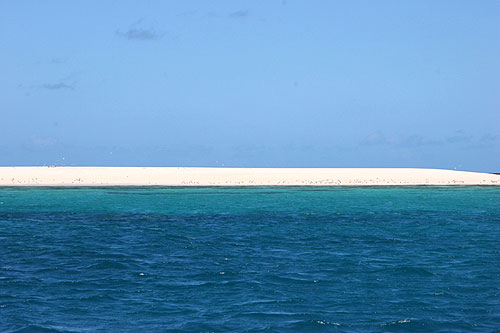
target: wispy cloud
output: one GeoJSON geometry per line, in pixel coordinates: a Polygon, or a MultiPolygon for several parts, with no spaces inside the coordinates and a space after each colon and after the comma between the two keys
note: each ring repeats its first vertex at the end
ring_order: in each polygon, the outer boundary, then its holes
{"type": "Polygon", "coordinates": [[[472,149],[493,147],[499,141],[499,135],[488,133],[486,133],[479,138],[470,134],[463,130],[457,130],[453,134],[439,138],[430,138],[418,135],[397,135],[387,136],[383,133],[379,131],[374,132],[365,137],[360,143],[361,146],[380,146],[405,149],[410,148],[415,148],[427,146],[438,146],[445,145],[468,149],[472,149]]]}
{"type": "Polygon", "coordinates": [[[453,144],[456,143],[470,143],[473,141],[473,137],[472,136],[467,134],[464,130],[457,130],[453,135],[446,137],[446,142],[449,143],[453,144]]]}
{"type": "Polygon", "coordinates": [[[141,19],[131,25],[128,29],[124,31],[118,30],[115,32],[117,36],[124,38],[128,40],[143,41],[148,41],[157,40],[161,38],[162,34],[158,33],[153,27],[148,28],[140,27],[143,20],[141,19]]]}
{"type": "Polygon", "coordinates": [[[186,10],[188,11],[184,11],[176,15],[179,16],[193,16],[198,14],[198,10],[186,10]]]}
{"type": "Polygon", "coordinates": [[[232,18],[240,19],[248,17],[250,13],[248,9],[242,9],[233,12],[229,14],[229,17],[232,18]]]}
{"type": "Polygon", "coordinates": [[[65,59],[54,57],[49,60],[49,63],[54,65],[58,65],[62,64],[66,62],[66,59],[65,59]]]}
{"type": "Polygon", "coordinates": [[[390,144],[389,140],[388,140],[384,134],[378,131],[373,133],[372,133],[367,136],[361,141],[361,145],[366,145],[370,146],[383,145],[390,144]]]}
{"type": "Polygon", "coordinates": [[[498,148],[499,140],[499,136],[495,134],[485,133],[480,137],[476,140],[471,136],[466,136],[458,142],[462,148],[475,150],[480,149],[491,149],[498,148]]]}
{"type": "Polygon", "coordinates": [[[138,40],[142,41],[155,40],[162,38],[161,37],[155,30],[151,29],[150,29],[131,28],[124,32],[118,31],[117,30],[116,34],[121,37],[125,38],[129,40],[138,40]]]}
{"type": "Polygon", "coordinates": [[[378,131],[367,135],[361,142],[361,146],[393,146],[403,148],[412,148],[424,146],[435,145],[439,145],[443,143],[439,140],[428,138],[418,135],[399,135],[387,136],[382,133],[378,131]]]}
{"type": "Polygon", "coordinates": [[[479,141],[482,143],[487,144],[493,143],[497,141],[499,137],[497,136],[499,135],[489,134],[491,133],[486,133],[481,137],[479,141]]]}
{"type": "Polygon", "coordinates": [[[73,74],[68,76],[67,76],[53,82],[46,82],[40,85],[34,87],[48,90],[74,90],[76,87],[76,82],[75,75],[73,74]]]}
{"type": "Polygon", "coordinates": [[[76,90],[76,82],[75,75],[73,74],[55,81],[49,81],[44,83],[34,84],[29,85],[19,84],[17,87],[24,90],[26,96],[30,96],[32,92],[37,91],[44,90],[53,91],[76,90]]]}
{"type": "Polygon", "coordinates": [[[75,87],[74,83],[68,83],[64,82],[60,81],[62,82],[50,83],[46,83],[40,86],[43,88],[49,90],[64,90],[66,89],[73,90],[75,87]]]}
{"type": "Polygon", "coordinates": [[[35,135],[34,135],[30,137],[29,136],[28,140],[23,143],[24,148],[31,150],[47,150],[52,149],[58,145],[58,140],[52,137],[47,137],[35,135]]]}

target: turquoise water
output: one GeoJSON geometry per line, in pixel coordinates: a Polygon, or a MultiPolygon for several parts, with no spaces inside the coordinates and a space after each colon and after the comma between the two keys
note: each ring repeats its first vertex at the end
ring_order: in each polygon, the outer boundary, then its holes
{"type": "Polygon", "coordinates": [[[472,332],[496,331],[500,326],[500,188],[484,187],[317,188],[298,187],[264,187],[260,188],[77,188],[67,189],[21,188],[0,188],[0,331],[14,332],[175,331],[197,332],[226,331],[316,332],[327,331],[457,331],[472,332]]]}

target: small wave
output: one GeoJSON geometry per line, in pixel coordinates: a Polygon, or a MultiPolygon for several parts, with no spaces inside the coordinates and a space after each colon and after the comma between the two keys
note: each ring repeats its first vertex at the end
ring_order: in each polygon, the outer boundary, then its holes
{"type": "Polygon", "coordinates": [[[398,320],[385,323],[383,323],[379,326],[398,326],[402,324],[405,324],[413,322],[409,319],[400,319],[402,320],[398,320]]]}
{"type": "Polygon", "coordinates": [[[100,294],[98,295],[94,295],[78,298],[78,301],[97,302],[108,301],[118,301],[118,299],[109,295],[105,294],[100,294]]]}
{"type": "Polygon", "coordinates": [[[106,260],[100,260],[99,262],[86,267],[86,269],[95,269],[99,270],[114,269],[128,269],[127,265],[124,264],[116,261],[106,260]]]}
{"type": "Polygon", "coordinates": [[[436,274],[426,269],[421,267],[401,266],[397,266],[395,267],[389,267],[381,269],[375,270],[374,269],[373,273],[387,273],[398,274],[398,276],[412,275],[416,275],[424,277],[429,276],[433,276],[436,274]]]}
{"type": "Polygon", "coordinates": [[[307,331],[325,331],[323,330],[329,331],[333,330],[338,329],[342,326],[340,322],[333,321],[322,319],[318,319],[314,320],[301,320],[296,322],[289,326],[292,331],[304,332],[307,331]]]}
{"type": "Polygon", "coordinates": [[[57,329],[49,326],[35,325],[28,325],[18,329],[16,329],[10,332],[15,333],[30,333],[34,332],[47,333],[58,333],[77,332],[74,330],[67,330],[57,329]]]}

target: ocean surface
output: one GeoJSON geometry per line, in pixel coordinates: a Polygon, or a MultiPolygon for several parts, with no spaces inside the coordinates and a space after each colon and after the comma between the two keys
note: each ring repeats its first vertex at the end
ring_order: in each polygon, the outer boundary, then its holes
{"type": "Polygon", "coordinates": [[[500,330],[500,187],[352,187],[168,188],[123,188],[0,188],[0,331],[5,332],[221,332],[225,331],[278,332],[438,332],[491,332],[500,330]]]}

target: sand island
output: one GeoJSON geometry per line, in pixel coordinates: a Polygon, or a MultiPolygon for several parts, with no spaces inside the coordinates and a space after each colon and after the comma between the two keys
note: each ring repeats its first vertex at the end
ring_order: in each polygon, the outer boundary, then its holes
{"type": "Polygon", "coordinates": [[[235,168],[183,167],[50,167],[0,167],[0,186],[371,186],[386,185],[390,186],[401,185],[495,185],[500,186],[500,175],[496,174],[436,169],[400,168],[235,168]]]}

